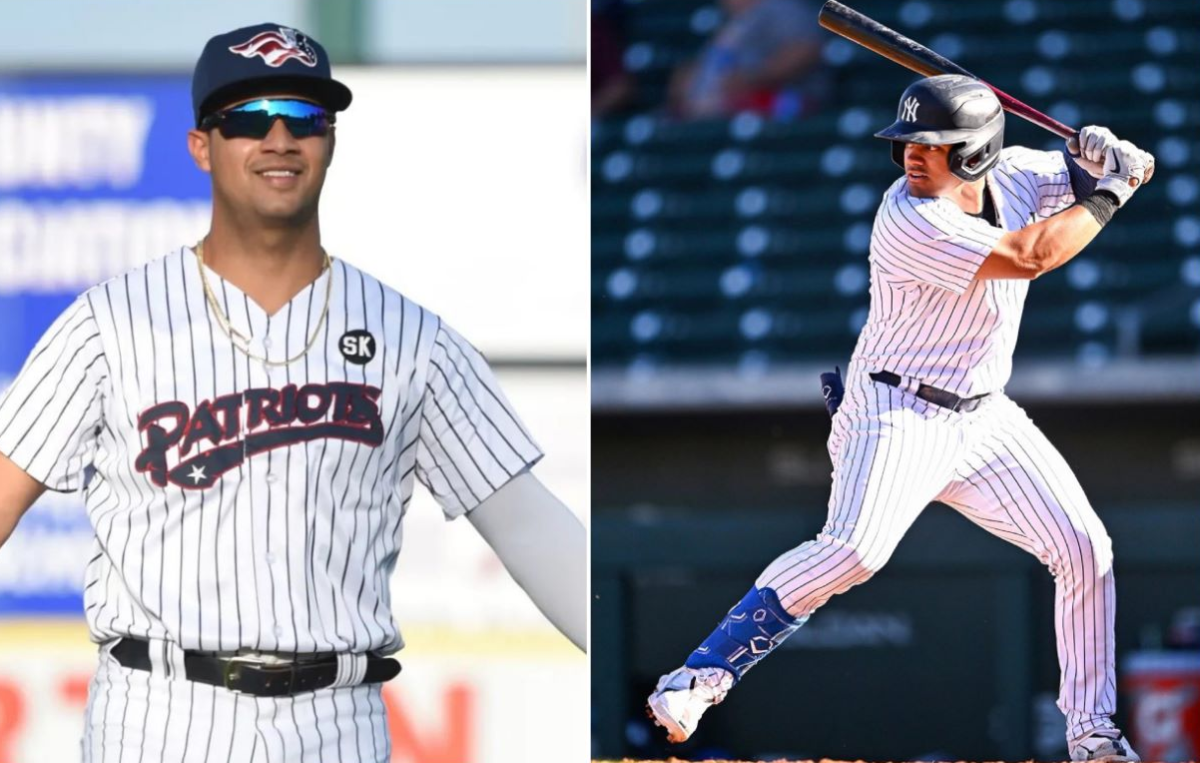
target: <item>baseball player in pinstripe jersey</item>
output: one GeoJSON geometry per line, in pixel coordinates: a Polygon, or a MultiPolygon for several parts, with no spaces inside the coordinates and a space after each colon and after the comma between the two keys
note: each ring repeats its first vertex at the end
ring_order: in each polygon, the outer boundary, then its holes
{"type": "Polygon", "coordinates": [[[1086,127],[1065,154],[1003,146],[1004,113],[992,90],[970,78],[946,75],[919,80],[902,94],[897,121],[876,136],[891,141],[893,159],[905,172],[886,192],[875,219],[870,247],[871,305],[848,370],[843,401],[835,413],[828,445],[834,470],[827,522],[818,536],[771,561],[751,589],[680,668],[662,677],[648,702],[651,715],[676,743],[690,736],[703,712],[723,700],[731,687],[831,597],[867,580],[886,563],[904,534],[929,502],[944,502],[987,531],[1037,556],[1055,576],[1057,649],[1061,672],[1059,706],[1067,717],[1067,739],[1072,760],[1139,760],[1111,719],[1116,699],[1113,632],[1115,600],[1110,539],[1066,462],[1020,408],[1004,394],[1029,281],[1066,263],[1086,246],[1153,171],[1153,157],[1101,127],[1086,127]]]}
{"type": "Polygon", "coordinates": [[[319,244],[318,199],[333,155],[335,114],[350,105],[350,89],[333,79],[323,47],[297,30],[266,23],[210,39],[192,79],[196,126],[187,136],[191,155],[212,180],[213,216],[207,237],[85,292],[50,328],[0,402],[0,544],[43,490],[84,491],[96,542],[86,566],[84,602],[91,636],[100,646],[99,666],[90,687],[83,745],[84,761],[387,761],[391,755],[380,685],[400,672],[393,654],[404,645],[390,609],[389,581],[401,546],[403,519],[417,480],[433,493],[450,519],[466,514],[545,615],[581,649],[585,640],[585,534],[579,521],[528,471],[543,455],[506,400],[483,356],[439,317],[342,260],[331,259],[319,244]]]}

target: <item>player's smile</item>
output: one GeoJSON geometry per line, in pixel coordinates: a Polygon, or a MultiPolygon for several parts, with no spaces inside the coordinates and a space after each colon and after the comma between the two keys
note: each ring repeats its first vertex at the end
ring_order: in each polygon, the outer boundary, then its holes
{"type": "Polygon", "coordinates": [[[291,133],[282,119],[276,119],[263,138],[245,137],[225,138],[218,129],[210,131],[210,156],[214,179],[214,197],[245,210],[254,210],[261,219],[281,220],[286,219],[296,220],[313,215],[321,192],[333,149],[333,130],[324,136],[310,136],[298,138],[291,133]]]}
{"type": "Polygon", "coordinates": [[[300,178],[304,171],[302,167],[291,165],[271,165],[252,170],[255,175],[263,179],[270,187],[283,190],[296,188],[299,184],[300,178]]]}
{"type": "Polygon", "coordinates": [[[335,139],[331,115],[322,132],[316,132],[304,121],[299,122],[286,109],[321,108],[302,96],[285,91],[234,103],[218,114],[239,114],[238,122],[231,118],[219,123],[204,122],[205,129],[192,133],[203,141],[195,147],[202,152],[200,166],[213,174],[214,203],[250,212],[260,220],[309,220],[315,212],[334,149],[335,139]],[[237,110],[246,105],[264,108],[243,112],[237,110]],[[277,107],[281,113],[276,116],[266,107],[277,107]]]}
{"type": "Polygon", "coordinates": [[[309,164],[304,157],[320,147],[311,144],[323,138],[310,138],[298,139],[291,134],[281,120],[277,120],[265,137],[257,141],[251,138],[239,139],[255,142],[256,146],[250,148],[251,153],[248,168],[253,175],[265,182],[268,187],[279,190],[292,190],[300,187],[309,164]]]}

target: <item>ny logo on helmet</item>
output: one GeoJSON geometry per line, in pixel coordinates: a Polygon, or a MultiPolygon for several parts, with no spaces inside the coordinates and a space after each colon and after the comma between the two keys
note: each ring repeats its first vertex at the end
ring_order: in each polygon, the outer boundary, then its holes
{"type": "Polygon", "coordinates": [[[915,122],[917,111],[919,104],[918,100],[911,96],[902,103],[899,117],[902,121],[915,122]]]}

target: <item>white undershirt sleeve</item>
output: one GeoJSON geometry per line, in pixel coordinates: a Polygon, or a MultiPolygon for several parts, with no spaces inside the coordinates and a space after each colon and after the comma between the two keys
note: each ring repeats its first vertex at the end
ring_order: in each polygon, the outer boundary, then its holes
{"type": "Polygon", "coordinates": [[[586,650],[587,618],[587,595],[586,591],[587,547],[586,532],[579,519],[530,473],[523,473],[487,498],[467,518],[493,549],[511,575],[552,624],[582,650],[586,650]]]}

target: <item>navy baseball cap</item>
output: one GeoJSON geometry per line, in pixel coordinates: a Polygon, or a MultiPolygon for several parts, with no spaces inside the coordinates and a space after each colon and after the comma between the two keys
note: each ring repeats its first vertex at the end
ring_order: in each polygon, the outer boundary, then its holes
{"type": "Polygon", "coordinates": [[[346,110],[353,98],[349,88],[332,78],[328,54],[317,41],[295,29],[274,23],[265,23],[239,29],[213,37],[207,42],[195,67],[192,85],[193,106],[197,127],[204,116],[225,105],[269,92],[291,92],[309,97],[334,112],[346,110]]]}

